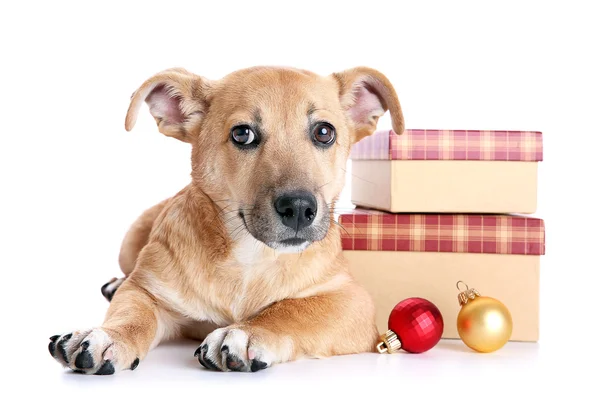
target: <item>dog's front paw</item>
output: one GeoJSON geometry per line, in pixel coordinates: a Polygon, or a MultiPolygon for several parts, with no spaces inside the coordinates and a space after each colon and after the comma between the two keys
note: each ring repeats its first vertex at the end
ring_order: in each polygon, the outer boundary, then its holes
{"type": "Polygon", "coordinates": [[[288,359],[292,349],[291,340],[277,339],[281,341],[274,341],[273,334],[265,330],[241,326],[231,326],[218,329],[209,334],[194,354],[198,359],[201,365],[210,370],[254,372],[264,369],[275,363],[282,362],[288,359]]]}
{"type": "Polygon", "coordinates": [[[80,373],[100,375],[112,375],[117,371],[129,368],[132,370],[136,368],[140,360],[135,356],[133,350],[124,343],[113,340],[105,330],[97,329],[82,331],[76,331],[62,335],[51,336],[48,348],[51,355],[60,363],[76,372],[80,373]]]}

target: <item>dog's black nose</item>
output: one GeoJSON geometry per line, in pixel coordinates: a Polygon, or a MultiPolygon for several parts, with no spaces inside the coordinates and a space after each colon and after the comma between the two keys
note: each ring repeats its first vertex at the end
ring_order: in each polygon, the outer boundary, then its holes
{"type": "Polygon", "coordinates": [[[284,194],[276,199],[274,204],[276,212],[281,216],[281,220],[283,224],[297,231],[309,226],[313,221],[317,212],[317,202],[315,197],[310,193],[303,191],[298,191],[290,193],[284,194]]]}

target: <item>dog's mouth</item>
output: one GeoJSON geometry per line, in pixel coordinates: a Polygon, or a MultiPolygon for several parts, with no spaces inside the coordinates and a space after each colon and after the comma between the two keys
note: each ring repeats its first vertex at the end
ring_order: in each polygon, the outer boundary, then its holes
{"type": "Polygon", "coordinates": [[[281,242],[273,242],[266,244],[275,250],[280,253],[299,253],[305,250],[313,242],[303,239],[296,238],[302,241],[292,244],[284,242],[285,240],[281,242]]]}
{"type": "Polygon", "coordinates": [[[285,239],[280,241],[279,243],[284,245],[287,246],[298,246],[305,243],[308,243],[309,241],[303,238],[296,237],[292,237],[292,238],[285,239]]]}
{"type": "Polygon", "coordinates": [[[278,239],[276,236],[277,232],[270,231],[256,232],[251,225],[242,211],[239,211],[238,216],[242,219],[243,225],[250,235],[257,240],[280,253],[300,253],[310,246],[315,240],[310,237],[302,237],[303,235],[282,235],[283,236],[289,236],[278,239]]]}

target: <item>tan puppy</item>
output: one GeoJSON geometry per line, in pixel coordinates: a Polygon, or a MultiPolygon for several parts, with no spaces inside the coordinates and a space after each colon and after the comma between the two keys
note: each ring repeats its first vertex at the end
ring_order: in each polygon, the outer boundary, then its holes
{"type": "Polygon", "coordinates": [[[103,286],[102,291],[111,302],[104,323],[99,327],[52,337],[48,350],[57,361],[76,371],[89,374],[110,374],[123,369],[135,369],[148,351],[165,339],[181,336],[204,339],[195,355],[205,368],[217,370],[256,371],[278,363],[297,359],[374,351],[377,335],[371,297],[352,279],[341,253],[339,226],[334,223],[333,208],[344,184],[346,163],[352,143],[374,132],[379,118],[389,109],[396,133],[404,132],[403,114],[394,89],[385,76],[373,69],[357,68],[323,77],[298,69],[259,67],[237,71],[215,82],[181,69],[168,69],[150,78],[133,94],[125,125],[131,131],[143,101],[147,103],[161,133],[192,144],[192,182],[173,197],[144,212],[124,238],[119,263],[126,277],[103,286]]]}

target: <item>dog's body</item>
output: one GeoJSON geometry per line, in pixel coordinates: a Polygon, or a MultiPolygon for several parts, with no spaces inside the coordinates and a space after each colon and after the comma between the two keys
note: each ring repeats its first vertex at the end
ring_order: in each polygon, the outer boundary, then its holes
{"type": "Polygon", "coordinates": [[[210,81],[181,69],[169,69],[150,78],[133,95],[125,126],[130,131],[143,101],[147,102],[161,132],[192,144],[192,182],[175,196],[144,212],[125,237],[120,254],[120,266],[126,277],[103,286],[103,294],[112,300],[102,327],[51,337],[50,352],[58,361],[76,371],[92,374],[110,374],[123,369],[134,369],[147,352],[163,340],[179,336],[204,339],[195,356],[204,367],[217,370],[253,371],[293,359],[373,351],[377,335],[372,301],[367,292],[354,281],[341,254],[339,227],[333,222],[333,208],[344,183],[344,169],[351,144],[374,131],[379,117],[389,108],[396,133],[402,133],[404,127],[401,109],[393,87],[380,72],[363,67],[323,77],[302,70],[263,67],[240,70],[219,81],[210,81]]]}

